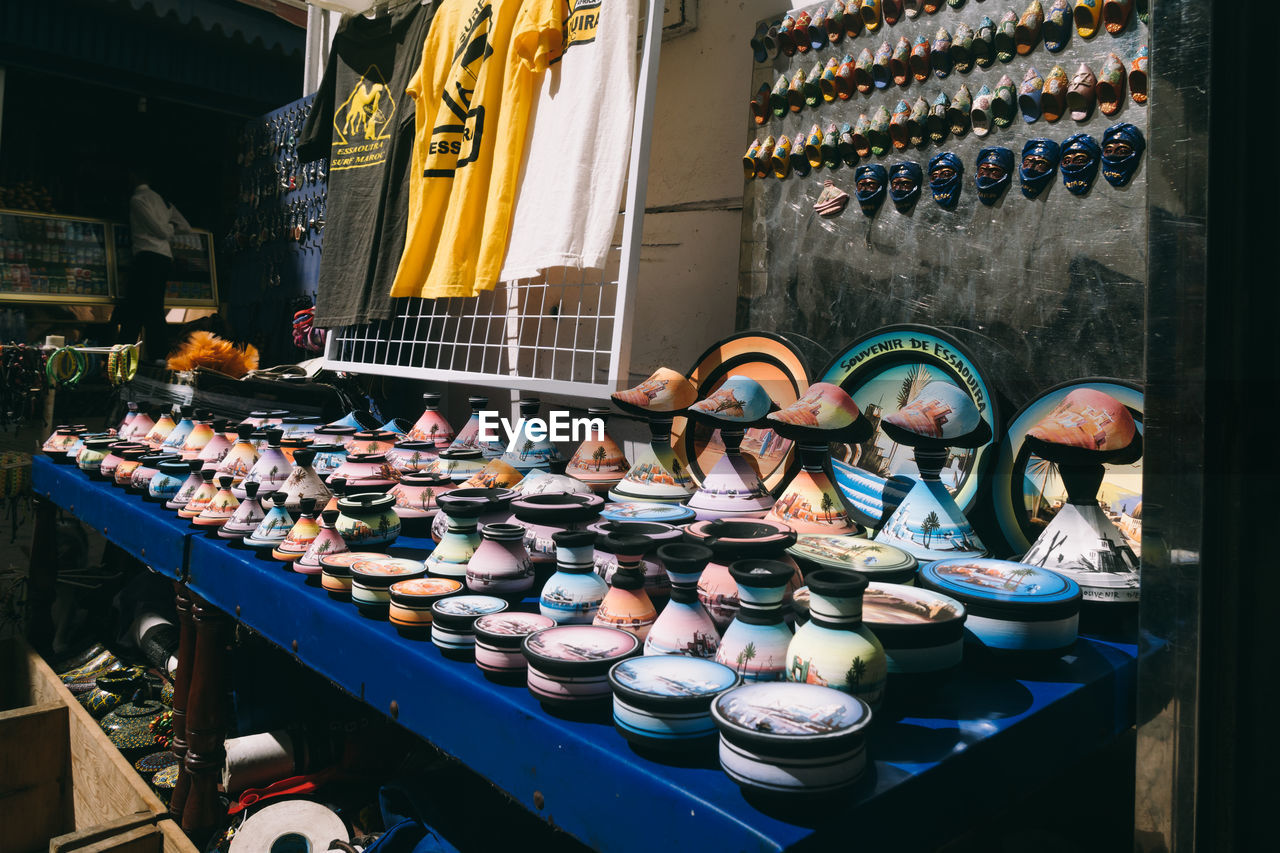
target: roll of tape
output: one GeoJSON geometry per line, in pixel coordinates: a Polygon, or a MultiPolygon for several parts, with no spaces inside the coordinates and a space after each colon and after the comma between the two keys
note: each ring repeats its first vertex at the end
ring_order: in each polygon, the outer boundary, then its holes
{"type": "Polygon", "coordinates": [[[245,736],[227,740],[225,745],[226,757],[223,773],[223,788],[230,793],[237,793],[248,788],[264,786],[296,774],[293,743],[288,733],[283,730],[245,736]]]}
{"type": "Polygon", "coordinates": [[[288,800],[267,806],[244,821],[232,838],[229,853],[320,853],[328,850],[333,840],[350,841],[350,835],[343,821],[328,807],[306,800],[288,800]]]}

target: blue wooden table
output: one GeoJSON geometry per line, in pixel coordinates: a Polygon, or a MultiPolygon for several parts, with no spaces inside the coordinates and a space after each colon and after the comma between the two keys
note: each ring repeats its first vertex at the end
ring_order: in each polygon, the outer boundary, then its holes
{"type": "MultiPolygon", "coordinates": [[[[719,768],[713,751],[674,763],[635,752],[606,719],[567,719],[549,714],[524,688],[492,684],[473,664],[444,659],[429,641],[402,638],[389,623],[368,619],[283,564],[195,530],[169,513],[111,486],[90,482],[77,470],[37,458],[34,467],[34,488],[155,568],[184,580],[195,593],[298,657],[299,661],[467,764],[532,811],[596,849],[649,852],[657,846],[704,850],[778,850],[829,844],[850,847],[854,838],[869,851],[900,844],[906,828],[914,846],[944,841],[977,822],[986,809],[974,810],[970,790],[1024,791],[1055,776],[1133,725],[1136,644],[1085,636],[1062,658],[1030,665],[967,659],[961,667],[929,691],[890,690],[868,741],[873,764],[859,786],[834,803],[775,803],[746,797],[719,768]],[[928,821],[916,816],[927,806],[928,821]]],[[[392,552],[423,557],[431,542],[401,538],[392,552]]]]}

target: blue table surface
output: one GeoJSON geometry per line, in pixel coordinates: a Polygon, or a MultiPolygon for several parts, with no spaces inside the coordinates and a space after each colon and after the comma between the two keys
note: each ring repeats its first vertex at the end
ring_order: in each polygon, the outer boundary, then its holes
{"type": "MultiPolygon", "coordinates": [[[[351,604],[331,599],[316,583],[266,556],[199,532],[169,512],[109,485],[92,482],[74,468],[35,459],[34,487],[157,569],[173,575],[175,566],[151,562],[155,555],[185,554],[183,575],[194,592],[296,656],[304,664],[467,764],[535,813],[596,849],[650,851],[656,844],[716,850],[779,850],[831,844],[849,845],[854,836],[867,850],[938,843],[976,823],[989,809],[974,809],[971,789],[998,791],[997,799],[1028,791],[1108,742],[1133,723],[1137,644],[1085,636],[1062,658],[1032,663],[991,661],[969,653],[962,666],[925,689],[903,688],[893,681],[867,739],[873,764],[857,787],[833,800],[768,801],[744,794],[719,768],[713,749],[674,760],[639,753],[611,728],[607,714],[581,720],[550,714],[525,688],[490,683],[473,663],[446,660],[428,640],[405,639],[388,623],[363,617],[351,604]],[[925,806],[929,820],[912,819],[925,806]]],[[[431,541],[400,537],[391,553],[423,558],[431,541]]]]}

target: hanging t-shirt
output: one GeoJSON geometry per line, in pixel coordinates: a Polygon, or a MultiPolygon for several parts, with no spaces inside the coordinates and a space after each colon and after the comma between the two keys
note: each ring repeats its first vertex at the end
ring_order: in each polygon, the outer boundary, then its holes
{"type": "Polygon", "coordinates": [[[397,8],[392,14],[371,19],[358,15],[344,19],[334,37],[326,70],[298,144],[299,158],[304,162],[329,156],[325,227],[314,323],[330,329],[390,316],[389,283],[403,248],[408,206],[406,180],[413,135],[414,102],[403,93],[410,76],[415,72],[437,3],[414,3],[397,8]]]}
{"type": "Polygon", "coordinates": [[[468,296],[493,287],[505,252],[518,174],[537,81],[562,48],[563,0],[450,0],[439,10],[424,48],[421,66],[408,85],[408,94],[416,101],[415,135],[407,240],[390,295],[398,297],[415,296],[430,298],[468,296]]]}
{"type": "Polygon", "coordinates": [[[510,239],[501,280],[532,277],[551,267],[603,269],[611,245],[627,175],[635,101],[638,0],[570,0],[563,55],[544,76],[532,120],[532,128],[525,151],[510,239]]]}

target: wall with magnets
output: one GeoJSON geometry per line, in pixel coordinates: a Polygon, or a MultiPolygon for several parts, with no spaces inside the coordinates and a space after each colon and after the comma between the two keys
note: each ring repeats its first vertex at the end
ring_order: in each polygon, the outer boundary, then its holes
{"type": "MultiPolygon", "coordinates": [[[[981,137],[971,130],[888,150],[808,173],[747,180],[742,225],[738,311],[738,328],[766,328],[806,339],[815,371],[844,344],[878,327],[896,323],[924,323],[942,328],[964,343],[1012,412],[1042,389],[1067,380],[1098,375],[1140,380],[1143,374],[1147,180],[1145,155],[1128,186],[1112,187],[1100,172],[1087,195],[1069,194],[1058,172],[1036,199],[1020,193],[1018,169],[1026,141],[1044,137],[1060,144],[1073,134],[1087,133],[1101,145],[1106,128],[1125,121],[1146,134],[1146,107],[1135,102],[1127,86],[1129,69],[1150,36],[1138,1],[1122,30],[1112,35],[1102,23],[1090,38],[1081,37],[1068,18],[1065,44],[1050,52],[1042,30],[1029,51],[965,71],[952,67],[941,77],[932,62],[922,82],[909,73],[904,81],[810,105],[754,123],[747,104],[760,87],[850,57],[856,60],[865,48],[875,57],[886,42],[891,53],[904,37],[911,48],[922,38],[933,48],[942,32],[954,41],[964,24],[977,35],[984,16],[998,27],[1008,12],[1021,19],[1029,7],[995,0],[962,0],[908,17],[815,48],[754,63],[749,47],[741,45],[743,152],[756,139],[808,136],[812,127],[857,127],[861,115],[871,121],[881,107],[893,116],[902,100],[909,111],[920,99],[931,107],[942,93],[954,104],[962,85],[976,102],[984,86],[995,94],[1006,76],[1013,86],[1015,105],[1010,123],[981,137]],[[1047,82],[1057,66],[1070,82],[1084,62],[1101,81],[1111,53],[1123,66],[1125,87],[1114,115],[1106,115],[1096,102],[1085,119],[1032,120],[1016,105],[1018,90],[1032,67],[1047,82]],[[912,210],[900,213],[888,198],[873,216],[864,215],[855,196],[854,166],[877,163],[889,168],[902,161],[918,162],[925,175],[920,198],[912,210]],[[979,151],[994,145],[1014,153],[1010,187],[993,206],[982,205],[974,181],[979,151]],[[954,152],[964,167],[958,204],[948,211],[934,202],[929,186],[929,159],[943,151],[954,152]],[[842,213],[825,218],[813,209],[827,179],[852,197],[842,213]]],[[[1044,13],[1050,13],[1053,0],[1042,0],[1044,13]]],[[[820,6],[799,9],[812,15],[820,6]]]]}
{"type": "Polygon", "coordinates": [[[295,311],[313,305],[318,280],[326,194],[326,161],[301,163],[295,147],[313,98],[308,96],[246,123],[235,148],[239,182],[235,220],[225,238],[224,249],[232,257],[229,287],[225,283],[226,320],[238,339],[250,342],[259,349],[262,366],[293,363],[316,355],[293,345],[291,324],[295,311]]]}

